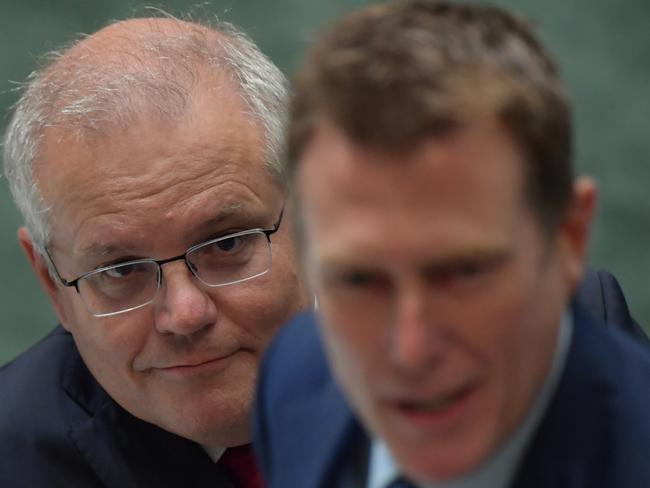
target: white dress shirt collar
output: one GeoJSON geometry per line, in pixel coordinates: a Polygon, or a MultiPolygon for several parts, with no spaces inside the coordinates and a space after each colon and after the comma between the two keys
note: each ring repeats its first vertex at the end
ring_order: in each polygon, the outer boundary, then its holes
{"type": "Polygon", "coordinates": [[[218,446],[211,446],[201,445],[201,446],[215,463],[217,463],[223,454],[225,452],[226,448],[218,446]]]}

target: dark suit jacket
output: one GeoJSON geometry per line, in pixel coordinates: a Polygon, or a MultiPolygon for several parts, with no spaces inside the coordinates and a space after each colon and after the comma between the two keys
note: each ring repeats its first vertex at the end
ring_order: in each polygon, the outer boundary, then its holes
{"type": "Polygon", "coordinates": [[[646,343],[650,342],[647,336],[639,325],[630,314],[627,304],[620,286],[615,277],[610,273],[604,270],[595,270],[591,268],[587,268],[580,287],[577,292],[576,300],[582,308],[586,310],[596,318],[620,327],[646,343]]]}
{"type": "MultiPolygon", "coordinates": [[[[650,488],[650,350],[645,342],[634,338],[619,327],[609,327],[595,316],[594,310],[611,319],[611,312],[621,312],[620,303],[610,309],[609,299],[601,302],[591,296],[590,312],[579,304],[574,304],[574,332],[566,367],[557,389],[520,467],[512,488],[650,488]]],[[[262,468],[270,488],[326,488],[359,486],[359,473],[352,469],[350,459],[363,460],[367,452],[368,440],[331,377],[320,343],[313,315],[301,315],[281,332],[269,350],[262,369],[255,412],[255,443],[262,468]]],[[[624,328],[634,330],[628,322],[624,328]]]]}
{"type": "Polygon", "coordinates": [[[230,483],[199,445],[137,419],[118,406],[97,383],[84,365],[70,334],[58,327],[33,348],[0,369],[0,488],[79,487],[232,487],[230,483]]]}

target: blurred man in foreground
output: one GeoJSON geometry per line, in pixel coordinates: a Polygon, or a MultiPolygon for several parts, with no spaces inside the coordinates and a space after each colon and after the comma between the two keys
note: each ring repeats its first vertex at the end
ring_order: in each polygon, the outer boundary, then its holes
{"type": "Polygon", "coordinates": [[[272,487],[398,487],[650,487],[650,419],[650,352],[619,329],[605,327],[571,300],[581,279],[596,191],[591,180],[573,178],[570,107],[553,61],[524,22],[497,8],[415,0],[366,8],[333,26],[317,43],[298,77],[290,130],[290,169],[300,205],[300,235],[305,272],[319,299],[319,317],[305,316],[281,332],[265,363],[259,388],[256,437],[265,474],[272,487]]]}
{"type": "Polygon", "coordinates": [[[276,329],[307,303],[295,270],[279,155],[284,115],[285,82],[281,73],[249,39],[226,24],[214,28],[172,19],[136,19],[112,24],[66,50],[30,79],[5,134],[5,173],[26,223],[18,237],[63,326],[0,371],[0,486],[198,486],[225,487],[260,486],[247,444],[250,440],[249,415],[259,358],[276,329]]]}

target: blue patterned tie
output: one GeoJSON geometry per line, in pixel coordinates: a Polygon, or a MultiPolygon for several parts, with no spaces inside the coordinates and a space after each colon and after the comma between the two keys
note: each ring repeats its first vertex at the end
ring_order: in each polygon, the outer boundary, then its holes
{"type": "Polygon", "coordinates": [[[394,481],[390,484],[389,484],[387,488],[416,488],[413,484],[405,479],[400,477],[394,481]]]}

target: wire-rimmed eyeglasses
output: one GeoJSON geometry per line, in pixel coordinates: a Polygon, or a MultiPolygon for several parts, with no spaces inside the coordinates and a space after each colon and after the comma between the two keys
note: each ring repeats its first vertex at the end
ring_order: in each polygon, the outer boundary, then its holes
{"type": "Polygon", "coordinates": [[[87,272],[72,280],[68,281],[61,276],[49,253],[47,254],[57,279],[62,285],[75,288],[88,311],[97,318],[120,314],[141,308],[153,302],[162,283],[162,265],[174,261],[182,259],[195,277],[207,287],[220,287],[248,281],[265,274],[270,270],[272,261],[270,236],[278,231],[283,217],[283,210],[274,226],[269,229],[255,228],[234,233],[206,241],[192,246],[183,254],[166,259],[158,260],[146,258],[128,261],[106,266],[87,272]]]}

